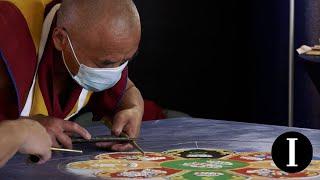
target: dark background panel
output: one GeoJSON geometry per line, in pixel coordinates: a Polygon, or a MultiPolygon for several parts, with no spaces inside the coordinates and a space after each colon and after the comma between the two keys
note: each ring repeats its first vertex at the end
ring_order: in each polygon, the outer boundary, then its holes
{"type": "Polygon", "coordinates": [[[248,13],[240,9],[247,8],[249,4],[233,1],[223,2],[203,1],[195,3],[195,1],[137,1],[136,2],[141,15],[143,30],[143,34],[140,53],[136,60],[131,65],[131,77],[140,89],[145,97],[154,100],[164,107],[178,110],[186,112],[194,116],[213,118],[236,118],[245,119],[249,117],[248,111],[242,108],[250,106],[251,93],[248,87],[253,83],[249,73],[253,70],[249,55],[248,38],[248,13]],[[240,70],[240,66],[247,67],[244,71],[240,70]]]}
{"type": "Polygon", "coordinates": [[[265,1],[252,2],[254,5],[251,11],[253,20],[251,24],[251,43],[255,45],[252,50],[253,55],[251,60],[256,62],[255,70],[256,70],[254,74],[252,74],[255,78],[254,90],[255,94],[254,98],[253,121],[283,125],[287,125],[288,97],[288,57],[289,25],[289,1],[279,1],[273,0],[269,1],[263,0],[265,1]]]}
{"type": "MultiPolygon", "coordinates": [[[[295,96],[295,125],[301,127],[307,127],[316,128],[320,129],[320,97],[319,93],[320,87],[320,63],[311,63],[304,61],[296,55],[296,69],[295,78],[296,83],[295,88],[296,91],[295,96]]],[[[303,0],[301,1],[296,1],[296,27],[295,25],[296,33],[296,42],[295,44],[297,48],[303,44],[310,45],[319,44],[320,30],[320,0],[303,0]]]]}
{"type": "MultiPolygon", "coordinates": [[[[258,1],[251,0],[207,1],[177,0],[161,0],[155,1],[135,0],[141,16],[143,34],[139,55],[130,65],[130,76],[142,92],[145,98],[153,100],[165,108],[179,110],[197,117],[221,119],[283,125],[287,124],[288,61],[289,1],[268,0],[258,1]]],[[[296,82],[299,109],[295,112],[300,120],[299,126],[309,127],[313,125],[304,122],[306,112],[302,107],[309,103],[308,98],[300,98],[301,88],[310,84],[296,82]]],[[[304,0],[298,3],[298,38],[301,42],[304,38],[304,0]]],[[[300,70],[296,76],[300,77],[304,65],[298,64],[300,70]]]]}

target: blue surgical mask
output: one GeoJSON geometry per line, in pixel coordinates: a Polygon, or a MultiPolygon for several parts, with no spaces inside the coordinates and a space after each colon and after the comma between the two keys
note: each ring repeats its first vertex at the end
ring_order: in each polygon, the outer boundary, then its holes
{"type": "Polygon", "coordinates": [[[79,66],[79,70],[77,74],[74,76],[70,71],[65,61],[64,54],[62,50],[62,57],[65,65],[69,73],[76,82],[81,86],[87,90],[95,92],[97,92],[112,88],[121,78],[122,72],[127,65],[128,61],[121,65],[121,66],[114,68],[92,68],[80,63],[76,55],[72,44],[70,39],[68,35],[67,34],[67,38],[71,48],[74,57],[79,66]]]}

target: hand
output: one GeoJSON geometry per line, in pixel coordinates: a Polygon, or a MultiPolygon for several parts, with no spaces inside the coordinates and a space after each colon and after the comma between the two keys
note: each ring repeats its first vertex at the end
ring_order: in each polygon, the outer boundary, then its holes
{"type": "MultiPolygon", "coordinates": [[[[138,137],[140,133],[140,129],[143,113],[139,108],[131,108],[129,109],[125,109],[120,111],[114,116],[113,120],[112,133],[117,136],[120,136],[120,133],[123,132],[129,135],[129,137],[133,138],[137,138],[138,137]]],[[[129,143],[124,143],[124,144],[108,142],[103,142],[95,144],[99,147],[104,148],[109,148],[114,151],[126,151],[131,149],[134,147],[129,143]]]]}
{"type": "MultiPolygon", "coordinates": [[[[49,135],[46,131],[38,122],[32,120],[20,119],[22,120],[17,120],[16,123],[20,126],[25,129],[25,133],[23,137],[22,143],[18,150],[20,153],[27,154],[36,155],[40,157],[40,162],[39,160],[38,164],[41,164],[45,162],[51,158],[51,151],[50,149],[52,145],[51,139],[49,135]]],[[[19,131],[20,131],[21,134],[21,128],[19,131]]]]}
{"type": "Polygon", "coordinates": [[[74,122],[68,121],[61,119],[58,118],[41,116],[41,117],[38,116],[33,118],[34,119],[40,123],[47,131],[50,136],[52,141],[53,147],[60,147],[60,142],[63,147],[70,149],[72,149],[72,141],[69,135],[73,134],[77,134],[84,138],[89,140],[91,138],[91,134],[85,129],[76,123],[74,122]]]}

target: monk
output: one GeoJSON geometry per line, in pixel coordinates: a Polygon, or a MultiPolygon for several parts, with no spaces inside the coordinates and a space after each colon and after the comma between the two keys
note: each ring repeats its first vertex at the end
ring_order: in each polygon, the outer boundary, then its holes
{"type": "MultiPolygon", "coordinates": [[[[96,120],[106,116],[112,121],[112,133],[118,137],[122,131],[126,133],[131,137],[138,137],[144,109],[143,99],[139,91],[128,77],[128,65],[138,50],[141,33],[141,28],[139,14],[132,0],[63,0],[61,4],[55,5],[45,17],[39,49],[37,58],[27,58],[21,59],[14,57],[20,54],[12,54],[11,49],[0,46],[0,85],[0,95],[6,98],[0,98],[0,116],[2,120],[22,117],[26,117],[39,122],[47,131],[51,138],[54,147],[72,148],[71,135],[76,133],[86,139],[91,139],[91,134],[84,128],[69,120],[76,115],[85,107],[91,110],[96,120]]],[[[125,151],[133,148],[131,144],[109,143],[97,143],[97,146],[117,151],[125,151]]],[[[15,11],[7,7],[6,11],[15,11]]]]}

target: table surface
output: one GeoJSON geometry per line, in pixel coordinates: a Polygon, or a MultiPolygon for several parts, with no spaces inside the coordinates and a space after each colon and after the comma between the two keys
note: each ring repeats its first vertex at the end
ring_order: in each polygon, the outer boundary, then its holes
{"type": "MultiPolygon", "coordinates": [[[[289,131],[294,131],[301,132],[309,138],[313,146],[315,159],[319,159],[320,155],[320,130],[305,129],[297,128],[292,128],[277,126],[226,121],[188,118],[179,118],[175,119],[161,120],[145,122],[142,124],[141,135],[143,139],[137,142],[145,151],[159,152],[170,149],[185,148],[204,148],[227,149],[235,151],[271,151],[272,144],[277,137],[283,133],[289,131]]],[[[54,153],[52,159],[44,165],[29,165],[25,163],[27,156],[18,154],[9,161],[7,165],[0,170],[0,177],[6,177],[7,180],[16,179],[57,179],[61,180],[88,179],[83,177],[75,176],[67,173],[60,168],[61,164],[75,160],[81,160],[88,159],[95,155],[105,152],[89,144],[84,144],[73,147],[76,149],[83,149],[85,154],[54,153]]],[[[103,135],[110,132],[102,125],[88,127],[88,129],[93,135],[103,135]]]]}
{"type": "Polygon", "coordinates": [[[313,62],[316,63],[320,63],[320,56],[308,55],[302,54],[298,56],[302,58],[302,60],[313,62]]]}

